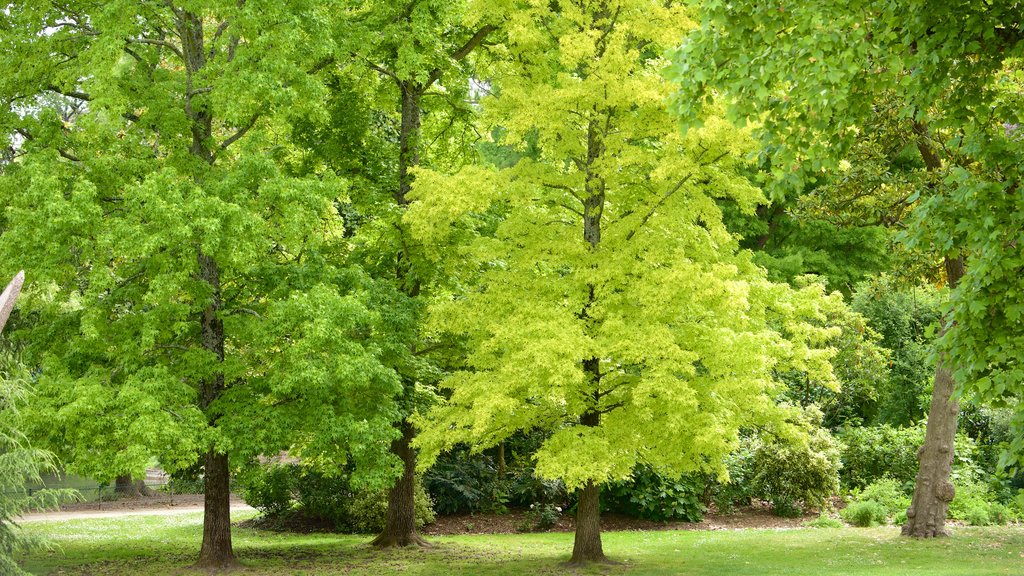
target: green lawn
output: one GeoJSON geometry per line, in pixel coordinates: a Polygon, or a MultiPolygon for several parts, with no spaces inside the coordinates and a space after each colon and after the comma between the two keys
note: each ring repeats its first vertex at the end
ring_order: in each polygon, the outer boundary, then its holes
{"type": "MultiPolygon", "coordinates": [[[[562,566],[572,546],[572,534],[535,534],[433,538],[434,549],[381,552],[367,547],[367,537],[330,535],[286,535],[235,529],[235,548],[245,566],[240,573],[258,575],[414,575],[437,574],[501,575],[583,573],[645,575],[864,575],[1024,575],[1024,528],[959,528],[953,537],[934,541],[911,541],[900,538],[895,528],[717,531],[625,532],[604,534],[605,551],[621,565],[595,567],[588,570],[571,570],[562,566]]],[[[165,517],[145,516],[26,524],[28,531],[47,536],[58,548],[48,552],[38,552],[25,559],[25,566],[35,574],[140,575],[192,574],[186,568],[197,552],[201,531],[199,513],[165,517]]]]}

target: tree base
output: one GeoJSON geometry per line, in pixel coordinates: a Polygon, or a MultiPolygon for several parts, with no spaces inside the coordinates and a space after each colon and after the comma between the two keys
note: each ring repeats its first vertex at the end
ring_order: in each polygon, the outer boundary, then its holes
{"type": "Polygon", "coordinates": [[[901,536],[906,537],[923,539],[932,538],[939,538],[948,537],[950,534],[941,528],[934,528],[916,529],[906,524],[901,530],[901,536]]]}
{"type": "Polygon", "coordinates": [[[383,533],[377,536],[370,544],[374,547],[380,549],[393,548],[416,547],[429,548],[433,545],[424,539],[415,532],[408,534],[398,535],[383,533]]]}
{"type": "Polygon", "coordinates": [[[612,560],[602,554],[602,555],[593,557],[579,558],[574,557],[562,564],[565,568],[579,568],[589,566],[600,565],[615,566],[622,565],[622,563],[617,561],[612,560]]]}
{"type": "Polygon", "coordinates": [[[217,573],[230,572],[242,568],[242,564],[233,556],[227,558],[213,557],[203,557],[202,555],[192,567],[193,569],[200,570],[212,573],[217,573]]]}

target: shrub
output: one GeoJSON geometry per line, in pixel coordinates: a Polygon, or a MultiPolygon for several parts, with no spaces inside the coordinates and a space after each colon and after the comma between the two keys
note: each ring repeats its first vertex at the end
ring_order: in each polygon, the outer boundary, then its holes
{"type": "MultiPolygon", "coordinates": [[[[354,493],[352,498],[338,511],[345,515],[347,531],[355,533],[377,533],[384,529],[386,518],[388,495],[388,490],[366,490],[354,493]]],[[[417,481],[415,487],[415,520],[417,529],[434,521],[435,515],[430,497],[426,492],[421,482],[417,481]]]]}
{"type": "Polygon", "coordinates": [[[852,502],[847,507],[842,510],[840,514],[845,521],[852,525],[860,527],[870,527],[885,523],[887,519],[887,514],[885,508],[877,502],[870,500],[852,502]]]}
{"type": "Polygon", "coordinates": [[[948,509],[948,518],[961,521],[976,526],[982,526],[994,524],[1005,524],[1011,518],[1011,509],[997,501],[995,496],[987,485],[979,482],[955,482],[955,496],[948,509]]]}
{"type": "MultiPolygon", "coordinates": [[[[372,533],[383,529],[387,510],[388,488],[369,489],[352,487],[349,469],[332,476],[298,465],[285,465],[257,466],[241,476],[243,499],[269,517],[279,516],[293,509],[306,517],[327,521],[337,532],[372,533]]],[[[417,527],[433,522],[435,518],[431,500],[418,478],[415,489],[415,510],[417,527]]]]}
{"type": "Polygon", "coordinates": [[[887,519],[895,517],[901,511],[905,512],[910,505],[911,500],[900,483],[890,478],[885,478],[872,483],[859,492],[856,499],[860,501],[874,501],[881,505],[885,511],[887,519]]]}
{"type": "Polygon", "coordinates": [[[504,478],[500,478],[492,458],[484,454],[472,454],[465,447],[439,456],[436,462],[424,475],[423,480],[426,488],[434,502],[437,512],[444,515],[462,513],[503,511],[508,498],[508,481],[504,478]]]}
{"type": "Polygon", "coordinates": [[[702,478],[694,476],[686,476],[676,479],[661,476],[649,468],[639,468],[629,480],[610,483],[603,489],[602,502],[602,510],[616,512],[639,518],[657,521],[668,521],[672,520],[694,522],[701,521],[707,509],[702,500],[705,484],[702,478]]]}
{"type": "Polygon", "coordinates": [[[547,530],[555,526],[562,513],[562,507],[551,504],[538,504],[530,506],[530,510],[526,513],[524,521],[519,527],[519,531],[524,532],[539,530],[547,530]]]}
{"type": "Polygon", "coordinates": [[[827,430],[811,425],[806,441],[787,441],[783,439],[758,439],[753,442],[751,487],[754,495],[770,502],[775,513],[779,515],[799,514],[800,510],[815,507],[821,507],[839,489],[840,445],[827,430]]]}
{"type": "Polygon", "coordinates": [[[863,488],[873,482],[888,477],[900,483],[912,483],[917,473],[917,451],[923,442],[924,436],[924,426],[909,428],[896,428],[886,425],[871,427],[845,428],[840,432],[839,437],[843,443],[841,477],[844,485],[849,488],[863,488]]]}
{"type": "Polygon", "coordinates": [[[293,493],[296,475],[294,465],[276,464],[250,472],[249,476],[242,482],[241,494],[244,501],[268,517],[276,517],[291,509],[293,502],[293,493]]]}
{"type": "Polygon", "coordinates": [[[843,522],[838,519],[823,513],[819,517],[803,523],[804,526],[814,528],[839,528],[843,527],[843,522]]]}

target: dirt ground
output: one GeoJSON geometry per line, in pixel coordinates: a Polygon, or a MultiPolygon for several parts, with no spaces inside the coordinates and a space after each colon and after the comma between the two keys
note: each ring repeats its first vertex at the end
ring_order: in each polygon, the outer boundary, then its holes
{"type": "MultiPolygon", "coordinates": [[[[610,531],[644,530],[727,530],[748,528],[779,529],[797,528],[816,515],[793,518],[782,518],[772,515],[767,505],[757,504],[739,509],[730,514],[719,514],[711,510],[701,522],[656,522],[615,514],[603,514],[601,519],[602,529],[610,531]]],[[[65,520],[83,518],[101,518],[134,515],[167,515],[203,511],[203,496],[194,494],[171,496],[163,492],[152,496],[99,502],[77,502],[64,505],[59,511],[36,512],[23,516],[19,521],[65,520]]],[[[512,510],[503,514],[467,514],[437,517],[436,521],[420,530],[425,535],[517,533],[530,530],[529,513],[525,510],[512,510]]],[[[330,532],[330,526],[321,521],[292,517],[271,525],[261,518],[254,518],[240,523],[243,527],[300,532],[330,532]]],[[[575,528],[574,517],[566,513],[549,531],[572,532],[575,528]]],[[[232,511],[253,510],[236,495],[232,495],[231,505],[232,511]]]]}
{"type": "MultiPolygon", "coordinates": [[[[643,530],[727,530],[749,528],[786,529],[799,528],[807,520],[814,519],[818,515],[809,515],[796,518],[782,518],[772,515],[768,507],[764,505],[756,505],[746,508],[738,509],[731,514],[721,515],[710,511],[701,522],[657,522],[608,513],[601,515],[601,530],[614,531],[643,530]]],[[[460,515],[441,517],[421,530],[425,535],[516,533],[529,524],[526,511],[514,510],[504,514],[492,514],[460,515]]],[[[564,514],[550,531],[571,532],[575,530],[574,517],[564,514]]]]}

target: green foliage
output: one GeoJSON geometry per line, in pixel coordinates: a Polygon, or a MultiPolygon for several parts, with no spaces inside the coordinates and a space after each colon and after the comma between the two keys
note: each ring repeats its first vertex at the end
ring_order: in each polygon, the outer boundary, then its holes
{"type": "Polygon", "coordinates": [[[554,504],[546,503],[540,503],[536,504],[531,504],[530,508],[526,514],[523,523],[518,529],[523,532],[532,531],[545,531],[555,526],[562,515],[562,507],[554,504]]]}
{"type": "Polygon", "coordinates": [[[989,486],[980,482],[961,481],[955,483],[955,496],[948,509],[948,517],[955,520],[959,520],[974,526],[983,526],[1008,523],[1011,513],[1010,509],[1005,505],[997,501],[989,486]]]}
{"type": "Polygon", "coordinates": [[[934,370],[934,363],[928,359],[940,317],[939,295],[934,289],[926,287],[902,287],[891,277],[881,276],[858,286],[851,303],[852,308],[867,319],[868,325],[881,335],[881,345],[889,351],[889,363],[886,376],[876,385],[878,410],[877,419],[865,423],[886,423],[896,426],[909,426],[923,418],[930,392],[929,386],[934,370]]]}
{"type": "Polygon", "coordinates": [[[271,518],[280,516],[291,509],[293,504],[293,494],[297,480],[291,466],[278,464],[255,469],[249,473],[251,477],[241,482],[243,488],[241,496],[246,503],[260,511],[263,515],[271,518]]]}
{"type": "Polygon", "coordinates": [[[849,488],[863,488],[876,481],[886,478],[891,478],[901,483],[912,483],[918,471],[917,452],[924,439],[924,426],[918,426],[911,428],[897,428],[887,425],[869,427],[851,427],[843,429],[838,435],[843,444],[842,457],[843,466],[841,474],[843,485],[849,488]]]}
{"type": "Polygon", "coordinates": [[[443,515],[479,512],[494,512],[503,511],[508,497],[508,479],[500,477],[492,459],[482,454],[471,454],[466,448],[454,450],[439,457],[431,467],[423,475],[423,483],[434,504],[434,510],[443,515]]]}
{"type": "Polygon", "coordinates": [[[70,490],[29,490],[27,486],[39,483],[41,473],[57,472],[52,454],[33,447],[22,432],[23,422],[22,410],[32,392],[29,380],[30,374],[17,358],[6,341],[0,341],[0,573],[11,576],[26,574],[14,561],[14,555],[41,547],[46,543],[24,532],[16,523],[17,517],[30,510],[55,507],[62,502],[77,498],[77,492],[70,490]]]}
{"type": "Polygon", "coordinates": [[[519,430],[540,428],[551,433],[536,454],[537,475],[562,480],[569,489],[625,479],[639,463],[648,464],[669,475],[724,472],[723,458],[737,446],[740,427],[771,424],[797,435],[774,400],[781,387],[774,371],[803,370],[824,381],[830,380],[828,340],[837,330],[822,326],[827,311],[842,304],[839,295],[825,296],[819,284],[796,289],[769,281],[723,224],[719,200],[727,199],[752,212],[764,196],[745,178],[750,140],[720,119],[709,118],[704,128],[681,138],[663,103],[671,88],[659,75],[664,63],[658,56],[689,23],[685,7],[643,0],[628,0],[613,19],[591,5],[582,10],[563,2],[557,11],[538,4],[519,9],[496,50],[511,57],[496,66],[489,96],[482,101],[483,129],[503,145],[531,151],[508,168],[474,165],[454,172],[419,170],[405,223],[436,258],[463,265],[432,303],[430,324],[435,334],[461,337],[469,350],[464,365],[444,379],[450,398],[424,416],[419,443],[426,462],[458,441],[488,448],[519,430]],[[485,231],[480,214],[500,214],[493,232],[485,231]]]}
{"type": "Polygon", "coordinates": [[[851,524],[863,527],[886,523],[895,518],[896,524],[902,524],[906,519],[906,512],[912,502],[904,489],[905,484],[891,478],[883,478],[872,483],[861,490],[853,492],[851,502],[841,513],[844,519],[851,524]]]}
{"type": "MultiPolygon", "coordinates": [[[[388,506],[387,490],[362,490],[354,493],[352,499],[347,504],[343,511],[347,521],[345,525],[346,529],[354,533],[369,534],[378,533],[384,528],[388,506]]],[[[423,487],[422,482],[417,480],[414,490],[414,505],[415,523],[418,529],[434,521],[435,517],[431,499],[423,487]]],[[[339,511],[330,510],[325,512],[331,515],[337,515],[339,511]]]]}
{"type": "Polygon", "coordinates": [[[628,480],[609,483],[603,489],[601,499],[602,511],[610,511],[655,521],[675,521],[698,522],[702,520],[707,509],[703,502],[705,483],[703,478],[695,476],[685,476],[681,478],[662,477],[650,468],[640,468],[628,480]]]}
{"type": "MultiPolygon", "coordinates": [[[[297,464],[272,464],[255,466],[245,471],[240,479],[243,499],[269,518],[279,518],[291,513],[328,522],[336,531],[362,534],[380,532],[384,527],[388,503],[388,488],[360,485],[354,480],[352,466],[338,473],[327,475],[309,467],[297,464]]],[[[432,500],[424,489],[421,481],[417,479],[415,487],[415,516],[417,528],[433,522],[435,518],[432,500]]]]}
{"type": "Polygon", "coordinates": [[[56,450],[71,470],[100,479],[142,471],[155,456],[168,471],[188,467],[211,448],[231,454],[233,464],[285,450],[340,466],[351,459],[379,479],[392,477],[394,458],[387,453],[398,409],[391,400],[402,384],[384,360],[391,337],[390,310],[375,306],[378,285],[345,261],[351,250],[337,206],[345,202],[348,183],[321,165],[308,165],[292,137],[295,117],[318,118],[325,114],[326,75],[314,73],[335,49],[332,25],[340,4],[292,0],[257,9],[243,4],[207,1],[150,6],[128,1],[56,4],[31,0],[4,14],[0,63],[25,72],[0,80],[0,132],[29,134],[20,144],[18,161],[4,167],[0,183],[0,200],[6,208],[0,223],[0,262],[7,267],[33,267],[22,305],[31,319],[11,335],[25,346],[26,360],[39,369],[38,396],[28,413],[34,437],[56,450]]]}
{"type": "Polygon", "coordinates": [[[842,521],[823,512],[818,518],[804,522],[803,525],[807,527],[832,529],[837,528],[842,528],[844,525],[842,521]]]}
{"type": "Polygon", "coordinates": [[[857,501],[850,504],[840,512],[843,519],[849,524],[860,527],[870,527],[885,523],[887,519],[887,513],[883,505],[873,500],[867,500],[865,501],[857,501]]]}
{"type": "Polygon", "coordinates": [[[840,333],[829,343],[838,350],[832,359],[833,373],[839,384],[838,388],[827,381],[822,381],[802,372],[790,372],[779,374],[787,385],[786,398],[805,407],[813,406],[822,412],[822,425],[833,430],[845,425],[855,426],[875,419],[880,407],[878,389],[883,387],[888,378],[888,351],[881,347],[880,336],[867,323],[867,319],[846,307],[839,307],[828,315],[827,325],[839,328],[840,333]]]}
{"type": "Polygon", "coordinates": [[[798,515],[801,510],[823,507],[828,499],[839,489],[840,453],[840,445],[826,429],[818,427],[812,420],[804,424],[808,429],[806,438],[792,439],[773,437],[764,434],[753,440],[750,482],[752,493],[770,502],[775,513],[781,516],[798,515]]]}

